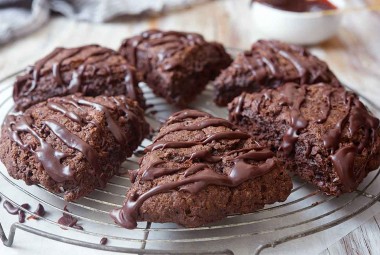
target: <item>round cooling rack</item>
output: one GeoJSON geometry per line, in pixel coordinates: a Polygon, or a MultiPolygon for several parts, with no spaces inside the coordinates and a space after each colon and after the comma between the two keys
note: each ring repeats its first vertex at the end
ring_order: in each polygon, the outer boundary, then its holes
{"type": "MultiPolygon", "coordinates": [[[[163,224],[140,222],[135,230],[127,230],[116,225],[109,216],[110,210],[120,206],[131,183],[126,175],[115,176],[107,185],[105,189],[96,189],[93,193],[74,202],[66,203],[61,195],[52,193],[40,185],[27,186],[21,181],[16,181],[9,176],[4,166],[0,165],[0,193],[2,200],[7,200],[24,212],[37,218],[28,220],[23,224],[16,222],[11,225],[10,232],[6,235],[0,223],[0,236],[5,246],[12,246],[15,236],[16,229],[31,233],[41,238],[47,238],[66,243],[101,250],[144,254],[259,254],[265,249],[326,230],[344,222],[361,213],[376,203],[380,196],[380,185],[379,171],[372,171],[355,192],[337,197],[329,197],[293,176],[293,190],[286,202],[273,204],[253,213],[242,215],[235,215],[213,224],[197,228],[183,228],[173,224],[163,224]],[[65,227],[56,222],[63,214],[65,205],[70,212],[66,213],[78,219],[78,224],[82,226],[83,230],[65,227]],[[39,203],[43,205],[47,213],[43,218],[33,212],[39,203]],[[99,240],[105,236],[108,240],[108,245],[100,245],[99,240]],[[31,209],[25,209],[20,205],[27,202],[31,205],[31,209]]],[[[155,96],[148,87],[143,85],[144,96],[151,107],[146,111],[146,119],[156,131],[163,121],[172,113],[178,110],[166,104],[164,100],[155,96]]],[[[16,74],[0,80],[0,123],[2,123],[6,114],[13,110],[12,87],[16,74]]],[[[209,85],[190,107],[208,112],[219,117],[227,117],[227,109],[215,107],[212,101],[213,88],[209,85]]],[[[136,169],[141,152],[152,141],[146,138],[133,156],[122,165],[121,173],[126,173],[126,169],[136,169]]],[[[380,109],[366,99],[361,98],[375,115],[380,116],[380,109]]]]}

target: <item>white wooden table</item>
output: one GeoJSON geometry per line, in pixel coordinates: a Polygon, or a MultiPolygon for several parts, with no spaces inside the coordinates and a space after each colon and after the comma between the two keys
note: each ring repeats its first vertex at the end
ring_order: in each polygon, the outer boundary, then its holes
{"type": "MultiPolygon", "coordinates": [[[[27,66],[43,56],[57,46],[71,47],[85,44],[96,43],[112,48],[117,49],[122,39],[140,32],[149,28],[171,29],[198,32],[204,35],[207,39],[219,41],[229,47],[245,49],[249,48],[250,44],[263,36],[255,28],[251,21],[248,0],[224,0],[212,2],[174,13],[170,13],[160,17],[131,19],[121,18],[106,24],[93,24],[82,22],[78,22],[61,17],[55,17],[43,28],[35,33],[19,40],[0,47],[0,78],[4,77],[27,66]]],[[[344,18],[342,27],[337,36],[322,44],[312,48],[313,52],[326,61],[341,80],[370,99],[380,107],[380,74],[379,70],[380,62],[380,12],[363,12],[347,14],[344,18]]],[[[358,228],[324,251],[322,254],[380,254],[380,213],[371,218],[358,228]]],[[[379,4],[380,0],[346,0],[351,4],[379,4]]]]}

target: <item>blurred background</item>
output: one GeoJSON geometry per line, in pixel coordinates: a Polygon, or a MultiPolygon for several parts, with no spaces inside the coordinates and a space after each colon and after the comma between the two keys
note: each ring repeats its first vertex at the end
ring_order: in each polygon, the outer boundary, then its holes
{"type": "MultiPolygon", "coordinates": [[[[97,44],[118,50],[122,40],[148,29],[157,28],[201,33],[207,40],[214,40],[222,43],[228,48],[243,50],[249,49],[251,44],[260,39],[272,38],[274,34],[268,34],[263,25],[270,25],[275,32],[281,33],[286,29],[289,34],[294,31],[301,39],[309,36],[298,32],[304,21],[290,18],[279,23],[277,13],[272,16],[259,16],[250,0],[52,0],[0,0],[0,80],[24,69],[57,47],[71,47],[89,44],[97,44]]],[[[327,62],[336,75],[348,86],[361,94],[380,107],[380,10],[380,0],[337,0],[341,7],[337,11],[317,14],[319,18],[339,16],[339,26],[331,37],[323,41],[308,45],[312,52],[327,62]]],[[[376,220],[380,220],[380,212],[371,213],[360,219],[364,225],[358,228],[362,230],[371,229],[373,235],[353,234],[339,244],[344,246],[348,239],[358,243],[358,249],[347,254],[372,254],[357,252],[366,250],[366,241],[370,240],[374,243],[380,239],[380,229],[376,220]],[[370,217],[372,222],[364,224],[370,217]]],[[[346,226],[341,231],[342,236],[355,229],[346,226]]],[[[334,24],[327,22],[321,30],[326,30],[334,24]]],[[[309,27],[311,34],[320,32],[309,27]]],[[[332,240],[320,240],[324,245],[332,240]]],[[[327,252],[323,254],[346,254],[327,252]]],[[[296,35],[292,35],[288,39],[295,39],[296,35]]]]}
{"type": "MultiPolygon", "coordinates": [[[[156,28],[189,31],[201,33],[206,39],[219,41],[228,47],[243,49],[248,49],[253,42],[260,38],[268,37],[262,30],[258,29],[249,0],[111,0],[107,1],[101,0],[0,0],[0,78],[19,70],[29,65],[58,46],[69,47],[95,43],[115,49],[119,47],[121,40],[150,28],[156,28]]],[[[342,13],[342,22],[336,34],[325,42],[313,45],[312,51],[327,62],[338,76],[346,83],[353,87],[360,89],[364,94],[380,105],[380,92],[378,67],[380,63],[380,55],[377,51],[380,47],[380,23],[379,0],[341,0],[348,11],[342,13]]],[[[275,26],[278,32],[285,28],[286,22],[275,26]]],[[[286,29],[297,29],[297,25],[292,25],[286,29]]]]}

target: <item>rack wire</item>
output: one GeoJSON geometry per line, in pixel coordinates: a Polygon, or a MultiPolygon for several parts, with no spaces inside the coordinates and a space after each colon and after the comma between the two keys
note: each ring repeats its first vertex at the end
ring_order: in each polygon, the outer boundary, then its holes
{"type": "MultiPolygon", "coordinates": [[[[136,229],[132,230],[123,229],[114,223],[108,215],[112,209],[121,205],[130,183],[129,178],[122,174],[127,169],[136,169],[141,152],[152,141],[146,138],[135,154],[122,165],[121,174],[113,178],[104,189],[96,189],[93,193],[74,202],[66,203],[61,195],[50,192],[40,185],[27,186],[21,181],[16,181],[9,176],[4,166],[0,165],[0,187],[5,187],[0,190],[0,196],[27,214],[37,218],[39,222],[28,220],[23,224],[16,222],[12,224],[8,236],[4,231],[0,221],[0,236],[4,245],[11,247],[14,241],[16,229],[31,233],[42,238],[46,238],[65,243],[94,249],[117,252],[125,252],[137,254],[219,254],[250,253],[259,254],[264,250],[281,244],[326,230],[344,222],[363,212],[377,202],[380,196],[379,177],[380,171],[373,171],[358,188],[355,192],[337,197],[328,197],[308,184],[292,176],[294,188],[286,202],[273,204],[250,214],[229,216],[225,220],[199,228],[182,228],[172,224],[161,224],[146,222],[139,223],[136,229]],[[64,227],[56,222],[64,212],[76,218],[84,230],[64,227]],[[39,203],[43,205],[48,213],[43,217],[36,215],[33,210],[20,207],[26,200],[31,204],[35,205],[39,203]],[[99,245],[99,239],[105,236],[109,241],[109,245],[99,245]],[[241,243],[248,240],[251,245],[242,247],[241,243]],[[64,205],[68,205],[69,212],[64,211],[64,205]]],[[[144,96],[151,107],[146,113],[146,118],[156,131],[163,121],[176,109],[166,104],[164,100],[156,97],[147,86],[143,86],[144,96]]],[[[0,81],[0,123],[13,108],[12,91],[12,83],[16,73],[0,81]]],[[[191,106],[221,117],[226,117],[227,113],[226,109],[215,107],[211,101],[212,87],[208,86],[191,106]]],[[[380,110],[376,105],[362,97],[365,102],[374,113],[379,117],[380,110]]]]}

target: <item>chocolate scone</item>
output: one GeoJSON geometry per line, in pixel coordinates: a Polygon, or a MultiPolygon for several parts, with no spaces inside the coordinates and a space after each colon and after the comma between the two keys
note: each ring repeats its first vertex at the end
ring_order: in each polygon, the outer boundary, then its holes
{"type": "Polygon", "coordinates": [[[253,44],[250,51],[246,51],[238,55],[234,61],[227,69],[223,70],[213,83],[215,88],[215,95],[214,100],[217,105],[221,106],[225,106],[237,96],[244,92],[256,92],[266,88],[275,88],[287,82],[293,82],[301,84],[312,84],[322,82],[330,84],[334,86],[339,86],[340,84],[325,62],[319,59],[304,48],[300,46],[292,45],[273,40],[260,40],[253,44]]]}
{"type": "Polygon", "coordinates": [[[227,67],[232,61],[221,44],[214,42],[207,42],[200,34],[171,31],[148,30],[137,36],[132,37],[125,40],[118,51],[126,58],[128,62],[134,65],[149,87],[150,86],[156,95],[164,97],[169,103],[184,106],[194,99],[203,90],[207,83],[213,79],[219,74],[220,70],[227,67]]]}
{"type": "Polygon", "coordinates": [[[110,97],[101,96],[93,98],[76,95],[52,98],[29,107],[24,113],[16,115],[11,114],[6,117],[2,130],[0,145],[0,158],[13,178],[24,180],[28,185],[40,184],[50,191],[59,193],[64,191],[64,199],[68,201],[74,200],[89,193],[98,187],[103,187],[112,176],[117,173],[121,163],[134,151],[147,134],[149,127],[144,118],[143,111],[134,100],[129,99],[124,96],[110,97]]]}
{"type": "Polygon", "coordinates": [[[127,63],[123,57],[114,50],[95,45],[88,45],[83,47],[73,48],[57,48],[52,52],[37,62],[27,70],[25,74],[18,76],[14,86],[13,96],[17,110],[23,110],[34,104],[56,96],[63,96],[79,92],[86,96],[94,96],[103,95],[107,96],[124,95],[134,100],[138,101],[141,107],[145,108],[145,101],[142,93],[139,87],[135,69],[127,63]]]}
{"type": "Polygon", "coordinates": [[[331,195],[338,195],[342,193],[354,191],[368,173],[378,168],[380,164],[380,137],[379,120],[372,115],[354,93],[346,91],[343,87],[334,87],[328,84],[300,85],[293,83],[288,83],[276,89],[270,89],[257,93],[248,94],[244,93],[229,104],[230,120],[244,130],[248,132],[260,143],[270,146],[273,151],[278,151],[278,155],[286,160],[290,169],[307,181],[314,184],[325,193],[331,195]]]}
{"type": "Polygon", "coordinates": [[[147,154],[142,158],[139,169],[131,172],[131,180],[133,184],[127,194],[126,200],[122,208],[114,210],[111,215],[117,224],[127,228],[136,228],[136,221],[165,222],[173,222],[188,227],[195,227],[224,218],[229,215],[247,213],[252,212],[274,202],[286,200],[291,191],[292,182],[280,161],[275,158],[273,152],[261,146],[249,135],[236,129],[229,121],[214,117],[206,113],[193,110],[185,110],[172,115],[161,129],[152,145],[147,147],[147,154]]]}

